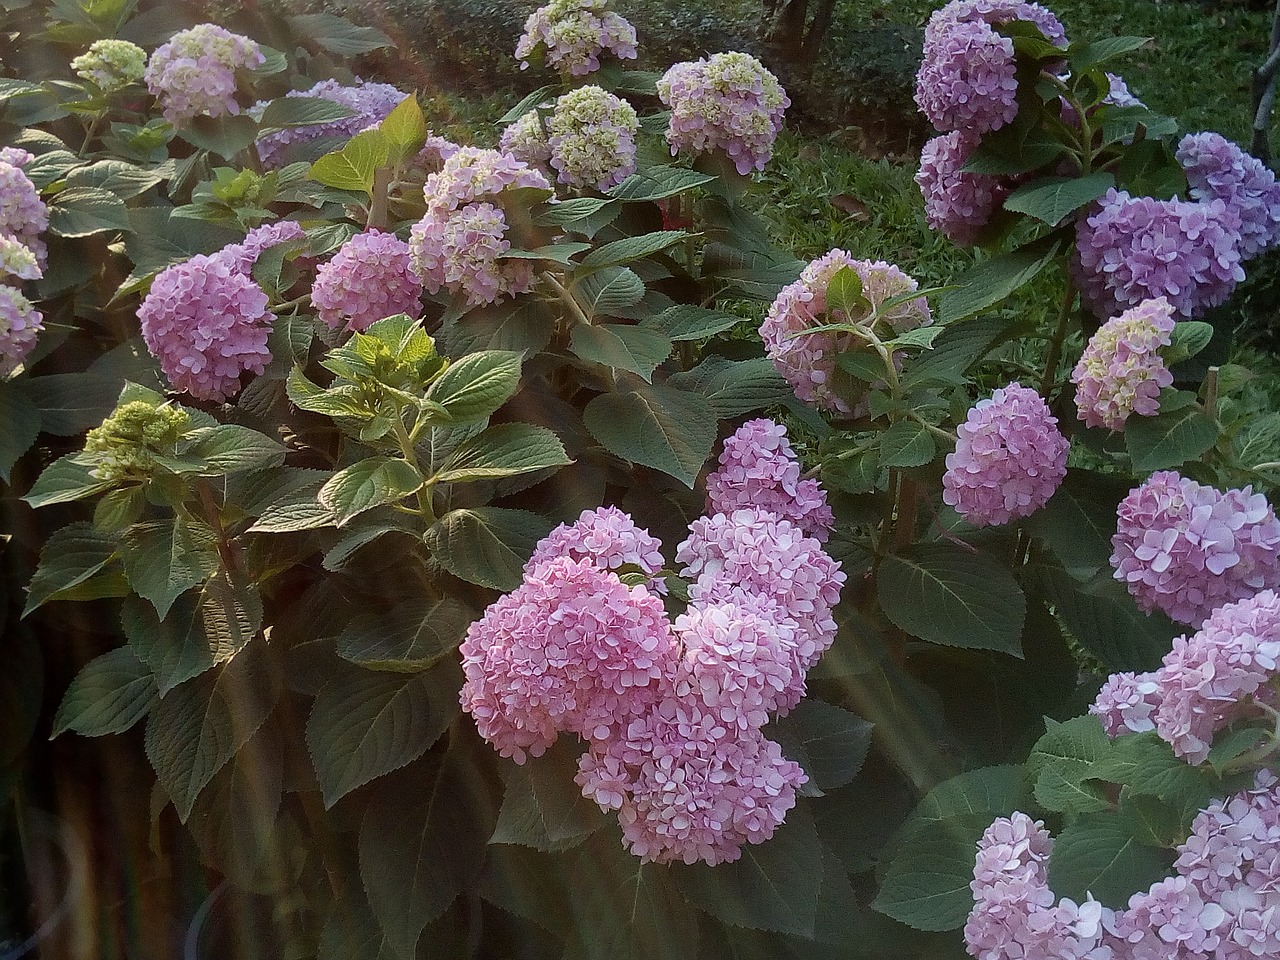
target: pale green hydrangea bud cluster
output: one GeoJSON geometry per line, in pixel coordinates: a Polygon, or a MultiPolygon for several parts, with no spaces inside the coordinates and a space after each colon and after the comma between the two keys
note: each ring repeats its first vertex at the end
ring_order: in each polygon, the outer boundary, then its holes
{"type": "Polygon", "coordinates": [[[99,426],[89,431],[81,460],[92,465],[91,474],[99,479],[114,481],[150,474],[156,465],[156,455],[167,448],[171,448],[190,427],[192,419],[184,409],[164,403],[156,404],[141,399],[123,403],[99,426]]]}
{"type": "Polygon", "coordinates": [[[636,169],[635,135],[638,129],[638,119],[634,108],[627,102],[597,86],[588,85],[577,89],[559,98],[548,125],[551,166],[556,169],[558,180],[571,186],[593,186],[602,191],[618,184],[636,169]]]}
{"type": "Polygon", "coordinates": [[[95,84],[105,92],[115,91],[129,84],[141,81],[145,71],[147,55],[144,49],[129,41],[113,39],[102,39],[94,42],[86,53],[72,60],[71,67],[80,77],[95,84]]]}

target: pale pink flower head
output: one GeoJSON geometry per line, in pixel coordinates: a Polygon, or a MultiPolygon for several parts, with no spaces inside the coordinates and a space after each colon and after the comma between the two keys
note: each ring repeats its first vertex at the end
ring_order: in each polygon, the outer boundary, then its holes
{"type": "Polygon", "coordinates": [[[1057,428],[1057,420],[1036,392],[1015,382],[974,405],[964,423],[958,426],[956,450],[946,456],[943,499],[974,526],[1000,525],[1033,513],[1048,502],[1065,476],[1069,443],[1057,428]]]}
{"type": "Polygon", "coordinates": [[[421,316],[422,281],[413,270],[409,245],[392,234],[370,229],[354,236],[328,261],[318,267],[311,299],[321,320],[335,330],[346,324],[350,330],[361,331],[380,319],[402,313],[415,320],[421,316]]]}
{"type": "Polygon", "coordinates": [[[39,279],[43,273],[34,251],[15,236],[0,234],[0,282],[9,282],[39,279]]]}
{"type": "Polygon", "coordinates": [[[1017,115],[1017,79],[1013,42],[982,21],[967,20],[948,23],[945,30],[937,31],[926,47],[917,77],[915,99],[920,109],[939,131],[967,131],[975,135],[993,131],[1011,122],[1017,115]]]}
{"type": "Polygon", "coordinates": [[[1254,494],[1251,487],[1223,492],[1168,471],[1159,471],[1129,493],[1119,505],[1111,562],[1116,580],[1122,581],[1143,611],[1161,610],[1177,622],[1197,626],[1221,605],[1247,597],[1261,590],[1280,586],[1280,522],[1263,494],[1254,494]]]}
{"type": "Polygon", "coordinates": [[[707,476],[708,508],[713,513],[729,513],[736,509],[756,507],[793,522],[807,534],[822,542],[827,540],[834,521],[825,493],[816,479],[800,479],[800,465],[788,440],[786,426],[767,419],[756,419],[743,424],[725,443],[719,459],[719,468],[707,476]]]}
{"type": "Polygon", "coordinates": [[[198,116],[215,117],[238,114],[241,109],[235,98],[237,70],[255,68],[266,61],[257,42],[211,23],[205,23],[174,34],[171,39],[153,52],[146,68],[145,78],[149,91],[159,99],[166,120],[178,125],[198,116]]]}
{"type": "Polygon", "coordinates": [[[1088,712],[1099,717],[1108,735],[1113,738],[1123,733],[1148,731],[1156,728],[1152,716],[1160,702],[1160,685],[1155,673],[1136,674],[1131,672],[1120,672],[1109,677],[1088,712]]]}
{"type": "Polygon", "coordinates": [[[915,177],[925,201],[925,213],[929,226],[959,245],[972,245],[976,243],[1009,192],[1009,187],[1003,178],[979,173],[962,172],[961,168],[969,159],[977,145],[977,137],[962,130],[957,130],[929,140],[922,150],[919,170],[915,177]]]}
{"type": "Polygon", "coordinates": [[[0,284],[0,377],[6,377],[22,364],[36,343],[37,335],[43,328],[43,316],[16,287],[0,284]]]}
{"type": "Polygon", "coordinates": [[[1164,297],[1143,302],[1106,322],[1091,338],[1072,374],[1079,417],[1089,426],[1121,431],[1130,415],[1153,416],[1158,413],[1160,392],[1173,383],[1172,373],[1166,368],[1160,349],[1169,345],[1175,322],[1173,309],[1164,297]]]}
{"type": "MultiPolygon", "coordinates": [[[[9,235],[35,252],[39,263],[43,267],[44,258],[40,256],[41,248],[35,247],[39,236],[48,226],[48,209],[34,185],[22,168],[23,164],[12,163],[0,158],[0,235],[9,235]]],[[[16,160],[32,156],[24,151],[14,151],[10,155],[16,160]]]]}
{"type": "Polygon", "coordinates": [[[498,151],[469,147],[459,147],[445,159],[441,171],[429,175],[423,188],[429,214],[453,211],[481,199],[496,203],[499,196],[505,189],[530,187],[550,190],[550,186],[543,174],[512,156],[498,151]]]}
{"type": "Polygon", "coordinates": [[[580,560],[589,559],[603,570],[616,571],[625,566],[635,566],[651,577],[656,576],[665,566],[660,541],[638,526],[628,514],[613,505],[583,512],[573,524],[561,524],[539,542],[524,569],[528,573],[546,562],[564,557],[580,560]]]}
{"type": "Polygon", "coordinates": [[[600,54],[607,51],[620,59],[636,59],[636,31],[626,19],[608,9],[608,0],[551,0],[528,17],[515,51],[516,58],[522,61],[521,69],[528,69],[529,60],[538,49],[542,50],[550,66],[567,76],[584,76],[600,68],[600,54]]]}
{"type": "Polygon", "coordinates": [[[245,276],[252,276],[253,269],[262,253],[271,248],[282,244],[306,240],[306,233],[299,222],[288,220],[281,220],[271,223],[262,225],[249,231],[244,239],[238,243],[228,245],[214,255],[245,276]]]}
{"type": "Polygon", "coordinates": [[[476,202],[454,209],[430,206],[423,218],[411,228],[409,247],[412,269],[428,292],[434,294],[442,288],[464,296],[468,304],[475,306],[485,305],[532,289],[536,275],[529,260],[501,258],[512,247],[507,237],[507,221],[503,210],[489,202],[476,202]]]}

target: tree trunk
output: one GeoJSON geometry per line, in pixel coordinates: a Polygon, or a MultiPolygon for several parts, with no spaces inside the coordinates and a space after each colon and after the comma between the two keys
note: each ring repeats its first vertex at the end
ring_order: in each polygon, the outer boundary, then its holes
{"type": "Polygon", "coordinates": [[[776,18],[765,41],[773,51],[775,58],[794,62],[800,59],[804,44],[805,31],[804,27],[808,10],[808,0],[775,0],[776,18]]]}
{"type": "Polygon", "coordinates": [[[1265,163],[1270,165],[1270,141],[1269,132],[1270,118],[1276,94],[1277,80],[1280,76],[1280,0],[1278,0],[1270,37],[1269,53],[1263,64],[1253,74],[1253,134],[1250,152],[1265,163]]]}
{"type": "Polygon", "coordinates": [[[816,63],[820,49],[831,24],[836,0],[820,0],[802,47],[801,56],[802,63],[809,69],[816,63]]]}

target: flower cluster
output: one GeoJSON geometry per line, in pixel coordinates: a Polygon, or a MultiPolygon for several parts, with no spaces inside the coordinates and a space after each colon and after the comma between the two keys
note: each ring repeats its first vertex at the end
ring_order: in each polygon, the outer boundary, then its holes
{"type": "Polygon", "coordinates": [[[83,452],[76,457],[91,466],[90,474],[99,479],[113,481],[146,476],[155,469],[157,453],[169,452],[191,425],[190,415],[182,408],[165,403],[155,403],[144,400],[134,400],[120,405],[101,425],[88,431],[83,452]]]}
{"type": "Polygon", "coordinates": [[[1170,344],[1175,322],[1172,308],[1163,296],[1139,304],[1105,323],[1090,340],[1072,374],[1072,381],[1077,387],[1076,400],[1079,416],[1088,426],[1122,430],[1129,415],[1152,416],[1158,412],[1160,391],[1172,384],[1173,379],[1159,351],[1170,344]]]}
{"type": "Polygon", "coordinates": [[[500,150],[547,175],[552,176],[550,164],[551,156],[551,148],[548,142],[544,115],[539,109],[529,111],[505,128],[499,142],[500,150]]]}
{"type": "Polygon", "coordinates": [[[784,425],[765,419],[756,419],[743,424],[724,444],[717,469],[707,477],[708,507],[712,513],[727,514],[739,509],[757,507],[793,523],[807,535],[825,543],[835,520],[818,480],[800,478],[800,464],[796,459],[784,425]]]}
{"type": "Polygon", "coordinates": [[[306,237],[305,231],[297,221],[281,220],[274,223],[265,224],[249,231],[244,239],[238,243],[229,245],[218,251],[217,256],[237,271],[249,276],[261,254],[268,249],[282,244],[303,241],[306,237]]]}
{"type": "Polygon", "coordinates": [[[320,319],[335,331],[346,323],[350,330],[361,331],[376,321],[402,312],[417,320],[421,313],[422,282],[412,268],[409,245],[392,234],[370,230],[353,236],[329,261],[318,267],[311,297],[320,319]]]}
{"type": "Polygon", "coordinates": [[[638,117],[631,105],[599,87],[587,85],[558,98],[548,125],[549,164],[557,171],[559,182],[575,187],[590,186],[602,191],[618,184],[635,170],[636,147],[634,138],[638,128],[638,117]]]}
{"type": "Polygon", "coordinates": [[[38,332],[43,329],[42,315],[16,287],[0,284],[0,377],[6,377],[22,364],[35,344],[38,332]]]}
{"type": "Polygon", "coordinates": [[[1014,21],[1031,21],[1054,44],[1065,47],[1065,35],[1061,24],[1051,12],[1035,3],[994,0],[954,0],[932,15],[925,32],[922,64],[918,73],[915,98],[917,104],[937,130],[980,134],[998,129],[1013,121],[1018,111],[1016,69],[1013,42],[993,28],[1014,21]]]}
{"type": "Polygon", "coordinates": [[[0,236],[10,236],[33,251],[41,267],[44,262],[44,246],[38,237],[48,226],[48,208],[41,198],[38,191],[22,168],[34,158],[28,152],[7,147],[0,157],[0,236]]]}
{"type": "Polygon", "coordinates": [[[428,178],[424,187],[424,196],[429,211],[451,211],[477,200],[494,198],[509,188],[531,188],[551,189],[544,175],[514,157],[499,151],[470,147],[460,147],[446,158],[442,169],[428,178]]]}
{"type": "Polygon", "coordinates": [[[963,131],[957,130],[935,138],[926,143],[922,151],[919,171],[914,178],[924,197],[926,218],[930,227],[937,230],[958,245],[975,244],[1010,190],[1006,178],[961,171],[977,144],[977,138],[963,131]]]}
{"type": "Polygon", "coordinates": [[[965,423],[958,426],[956,449],[946,457],[943,500],[975,526],[999,525],[1033,513],[1048,502],[1065,476],[1069,443],[1057,428],[1057,420],[1036,392],[1015,382],[980,401],[970,410],[965,423]]]}
{"type": "Polygon", "coordinates": [[[1172,471],[1159,471],[1127,495],[1118,507],[1117,532],[1112,536],[1114,577],[1124,583],[1143,611],[1161,610],[1177,622],[1197,626],[1219,606],[1280,585],[1280,522],[1263,494],[1254,494],[1251,487],[1224,492],[1183,477],[1172,471]]]}
{"type": "Polygon", "coordinates": [[[1280,597],[1268,589],[1251,597],[1219,607],[1194,635],[1176,638],[1158,671],[1142,674],[1119,674],[1108,679],[1089,711],[1099,716],[1110,736],[1153,729],[1173,747],[1174,753],[1195,765],[1206,761],[1216,733],[1236,720],[1252,718],[1259,713],[1254,701],[1273,704],[1278,695],[1267,683],[1280,672],[1280,597]]]}
{"type": "Polygon", "coordinates": [[[835,249],[811,263],[802,272],[799,279],[783,289],[769,309],[759,330],[769,357],[799,398],[820,408],[846,414],[854,412],[848,400],[835,390],[836,358],[841,351],[865,348],[865,342],[851,334],[828,332],[805,334],[809,329],[829,323],[848,322],[862,326],[872,333],[887,338],[933,322],[925,298],[909,299],[880,314],[879,307],[890,299],[917,290],[917,282],[893,265],[880,261],[854,260],[845,250],[835,249]],[[833,276],[844,267],[854,270],[861,280],[867,308],[856,316],[828,316],[827,288],[833,276]]]}
{"type": "Polygon", "coordinates": [[[179,124],[201,115],[213,117],[239,114],[240,108],[235,98],[237,70],[255,68],[266,61],[257,42],[211,23],[204,23],[178,33],[152,53],[144,74],[149,91],[159,99],[166,120],[179,124]]]}
{"type": "Polygon", "coordinates": [[[666,136],[673,155],[682,149],[698,154],[711,150],[723,150],[734,164],[739,174],[747,175],[752,169],[763,170],[772,155],[774,141],[782,128],[785,109],[790,106],[790,100],[774,75],[751,55],[736,53],[716,53],[709,58],[674,64],[657,83],[660,100],[672,110],[666,136]]]}
{"type": "Polygon", "coordinates": [[[527,19],[515,52],[516,58],[522,61],[521,69],[528,69],[530,59],[541,49],[550,65],[563,74],[582,77],[600,68],[600,54],[607,50],[619,59],[636,59],[636,32],[627,20],[608,8],[608,0],[553,0],[546,5],[535,10],[527,19]]]}
{"type": "Polygon", "coordinates": [[[48,225],[48,210],[34,185],[22,168],[35,159],[30,153],[18,148],[7,147],[0,150],[0,377],[7,376],[23,363],[35,344],[38,332],[43,329],[43,316],[19,289],[21,282],[41,278],[46,258],[46,248],[39,235],[48,225]]]}
{"type": "Polygon", "coordinates": [[[104,91],[109,92],[142,80],[146,67],[147,54],[142,48],[129,41],[113,39],[102,39],[93,42],[86,53],[72,59],[70,66],[82,78],[95,84],[104,91]]]}
{"type": "Polygon", "coordinates": [[[38,279],[44,275],[33,250],[12,235],[0,235],[0,282],[20,281],[38,279]]]}
{"type": "Polygon", "coordinates": [[[1187,175],[1191,197],[1201,201],[1222,201],[1239,217],[1240,259],[1247,260],[1280,242],[1280,186],[1273,171],[1256,158],[1246,153],[1238,146],[1216,133],[1207,132],[1184,136],[1177,149],[1177,158],[1187,175]]]}
{"type": "Polygon", "coordinates": [[[1225,301],[1245,275],[1241,267],[1239,214],[1220,199],[1193,202],[1137,197],[1110,188],[1092,213],[1077,220],[1076,258],[1073,266],[1083,302],[1104,319],[1144,301],[1164,297],[1179,315],[1192,318],[1225,301]]]}
{"type": "Polygon", "coordinates": [[[1273,773],[1259,773],[1253,788],[1212,804],[1195,816],[1188,839],[1177,848],[1174,874],[1133,895],[1123,910],[1112,910],[1090,899],[1080,904],[1054,896],[1047,883],[1047,863],[1053,842],[1042,823],[1019,813],[994,821],[979,840],[971,889],[976,902],[963,931],[969,953],[980,960],[1250,960],[1280,953],[1280,791],[1273,773]]]}
{"type": "MultiPolygon", "coordinates": [[[[257,141],[257,149],[263,164],[268,169],[277,168],[284,165],[287,149],[292,144],[303,144],[326,138],[348,138],[383,121],[408,94],[389,84],[368,82],[356,78],[354,85],[344,85],[333,79],[324,80],[304,91],[290,91],[284,96],[325,99],[353,110],[353,116],[327,122],[283,129],[260,137],[257,141]]],[[[265,108],[266,103],[259,103],[254,109],[265,108]]]]}
{"type": "Polygon", "coordinates": [[[604,569],[616,572],[624,566],[634,566],[650,577],[656,576],[664,567],[660,541],[635,524],[631,517],[616,507],[611,506],[584,511],[574,523],[560,525],[540,541],[525,567],[527,573],[548,560],[566,557],[576,560],[590,559],[604,569]]]}

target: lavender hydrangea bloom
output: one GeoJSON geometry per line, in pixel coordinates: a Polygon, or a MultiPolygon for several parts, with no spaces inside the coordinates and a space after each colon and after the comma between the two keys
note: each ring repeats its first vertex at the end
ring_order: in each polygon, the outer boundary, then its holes
{"type": "MultiPolygon", "coordinates": [[[[306,91],[290,91],[284,96],[325,99],[354,110],[353,116],[323,123],[285,129],[257,138],[257,148],[263,164],[268,170],[283,166],[287,149],[291,144],[303,144],[326,138],[347,138],[381,122],[409,95],[390,84],[367,82],[358,78],[353,85],[343,85],[333,79],[323,80],[306,91]]],[[[266,103],[260,103],[254,109],[265,108],[266,103]]]]}
{"type": "MultiPolygon", "coordinates": [[[[802,272],[798,280],[784,288],[769,309],[759,329],[769,358],[791,385],[799,398],[820,408],[847,414],[855,411],[834,389],[837,353],[866,346],[852,335],[827,332],[800,336],[794,335],[829,322],[865,323],[871,316],[870,311],[859,317],[827,317],[827,288],[833,276],[845,266],[855,271],[861,279],[864,296],[874,310],[889,299],[918,289],[917,282],[895,266],[881,261],[854,260],[845,250],[835,249],[811,263],[802,272]]],[[[925,298],[907,300],[875,318],[875,332],[888,338],[931,323],[932,317],[925,298]]]]}
{"type": "Polygon", "coordinates": [[[1122,672],[1110,676],[1089,708],[1088,712],[1099,717],[1109,737],[1114,737],[1127,732],[1139,733],[1155,729],[1155,723],[1152,717],[1159,704],[1160,684],[1155,673],[1136,674],[1131,672],[1122,672]]]}
{"type": "Polygon", "coordinates": [[[1091,338],[1072,374],[1072,381],[1077,385],[1076,400],[1079,416],[1088,426],[1121,431],[1130,415],[1153,416],[1158,413],[1160,391],[1172,384],[1173,377],[1166,367],[1159,351],[1170,344],[1175,322],[1172,308],[1164,296],[1140,304],[1108,321],[1091,338]]]}
{"type": "Polygon", "coordinates": [[[18,168],[24,168],[35,159],[34,155],[25,149],[13,147],[4,147],[0,149],[0,162],[6,163],[18,168]]]}
{"type": "Polygon", "coordinates": [[[452,211],[479,199],[492,199],[506,189],[531,187],[550,190],[550,185],[543,174],[512,156],[498,151],[469,147],[460,147],[446,159],[441,170],[428,177],[423,189],[428,211],[452,211]]]}
{"type": "Polygon", "coordinates": [[[1192,318],[1225,301],[1244,277],[1240,253],[1240,216],[1221,200],[1191,202],[1130,196],[1127,192],[1110,189],[1091,214],[1077,221],[1077,245],[1073,271],[1080,288],[1082,300],[1100,317],[1107,318],[1141,302],[1164,296],[1179,315],[1192,318]]]}
{"type": "Polygon", "coordinates": [[[917,76],[915,99],[920,109],[938,130],[967,132],[977,134],[993,131],[1011,122],[1017,115],[1017,81],[1013,42],[980,21],[962,21],[953,24],[928,47],[917,76]]]}
{"type": "Polygon", "coordinates": [[[551,149],[547,139],[548,135],[544,119],[538,110],[530,110],[504,129],[499,142],[500,150],[548,176],[555,176],[550,167],[551,149]]]}
{"type": "Polygon", "coordinates": [[[477,306],[495,302],[505,297],[528,291],[535,283],[535,273],[531,264],[523,259],[500,260],[512,244],[506,238],[507,222],[503,211],[490,202],[468,203],[459,209],[429,208],[424,218],[413,226],[409,243],[412,267],[428,292],[435,293],[443,287],[451,292],[463,294],[470,305],[477,306]]]}
{"type": "Polygon", "coordinates": [[[1182,477],[1174,471],[1159,471],[1129,493],[1119,505],[1117,531],[1112,537],[1114,578],[1124,583],[1143,611],[1159,609],[1181,624],[1198,625],[1219,606],[1280,584],[1280,522],[1263,494],[1253,494],[1251,487],[1223,492],[1182,477]]]}
{"type": "Polygon", "coordinates": [[[43,316],[18,289],[12,286],[0,285],[0,377],[8,376],[22,363],[35,345],[38,333],[43,329],[43,316]]]}
{"type": "Polygon", "coordinates": [[[998,525],[1032,514],[1048,502],[1065,476],[1069,443],[1057,428],[1057,420],[1036,392],[1015,382],[974,405],[965,423],[958,426],[956,450],[946,457],[943,500],[975,526],[998,525]]]}
{"type": "Polygon", "coordinates": [[[635,135],[639,127],[637,115],[631,105],[599,87],[588,84],[557,99],[548,127],[549,164],[558,172],[557,181],[573,187],[593,187],[603,192],[616,185],[636,170],[635,135]]]}
{"type": "Polygon", "coordinates": [[[371,230],[354,236],[328,261],[318,268],[312,290],[312,301],[321,320],[335,330],[346,324],[350,330],[361,331],[380,319],[403,312],[416,320],[421,316],[422,281],[413,270],[409,245],[392,234],[371,230]]]}
{"type": "Polygon", "coordinates": [[[682,150],[698,154],[711,150],[723,150],[734,164],[739,174],[746,175],[753,169],[762,170],[772,156],[774,142],[782,127],[784,112],[791,102],[777,80],[756,58],[744,53],[720,53],[701,60],[674,64],[657,83],[659,98],[672,110],[666,137],[673,155],[682,150]]]}
{"type": "MultiPolygon", "coordinates": [[[[48,226],[48,209],[34,185],[19,165],[0,158],[0,235],[10,235],[37,254],[37,260],[43,263],[43,258],[39,256],[43,245],[37,246],[38,237],[48,226]]],[[[27,163],[33,158],[24,151],[15,151],[11,155],[15,160],[22,159],[21,154],[26,154],[27,163]]]]}
{"type": "Polygon", "coordinates": [[[129,41],[113,39],[102,39],[93,42],[86,53],[73,59],[70,66],[80,77],[93,83],[103,90],[110,92],[143,79],[147,58],[146,52],[140,47],[129,41]]]}
{"type": "Polygon", "coordinates": [[[240,113],[240,107],[235,98],[237,69],[251,69],[264,63],[265,58],[257,42],[211,23],[205,23],[178,33],[151,54],[145,73],[148,90],[160,100],[166,120],[178,125],[197,116],[215,117],[240,113]]]}
{"type": "Polygon", "coordinates": [[[977,145],[977,139],[970,134],[957,130],[926,142],[921,154],[920,168],[915,177],[924,197],[926,218],[930,227],[942,233],[956,244],[966,245],[977,243],[994,214],[1001,206],[1010,189],[1005,179],[994,176],[960,171],[977,145]]]}
{"type": "Polygon", "coordinates": [[[542,49],[549,64],[563,74],[582,77],[600,68],[600,54],[607,50],[619,59],[635,59],[637,55],[635,30],[629,22],[608,8],[608,0],[554,0],[546,5],[537,9],[528,17],[515,51],[516,58],[522,61],[521,69],[527,69],[531,58],[537,50],[542,49]]]}
{"type": "Polygon", "coordinates": [[[924,41],[926,47],[942,38],[952,25],[963,22],[980,22],[990,25],[997,25],[1019,21],[1024,21],[1035,25],[1054,46],[1063,47],[1067,45],[1064,26],[1054,13],[1042,5],[1024,0],[953,0],[932,15],[926,27],[924,41]]]}
{"type": "Polygon", "coordinates": [[[1184,136],[1177,149],[1177,158],[1187,175],[1192,198],[1203,201],[1221,200],[1240,218],[1240,257],[1246,261],[1280,242],[1280,186],[1274,173],[1259,160],[1218,134],[1207,132],[1184,136]]]}
{"type": "Polygon", "coordinates": [[[13,278],[20,281],[38,279],[44,275],[34,252],[14,236],[0,235],[0,282],[10,282],[4,278],[13,278]]]}

